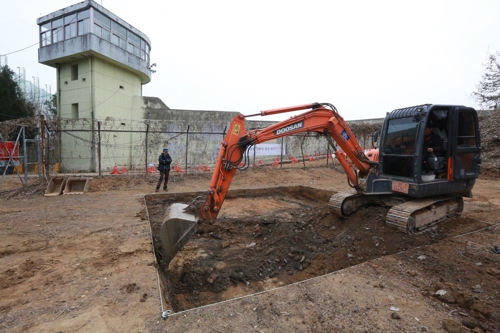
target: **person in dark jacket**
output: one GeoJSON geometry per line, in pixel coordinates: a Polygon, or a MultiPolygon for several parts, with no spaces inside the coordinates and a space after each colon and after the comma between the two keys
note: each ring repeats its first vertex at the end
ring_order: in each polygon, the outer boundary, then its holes
{"type": "Polygon", "coordinates": [[[440,136],[434,133],[432,127],[428,126],[425,128],[425,132],[423,148],[423,158],[424,164],[433,153],[437,156],[441,156],[444,150],[443,147],[443,142],[440,136]]]}
{"type": "Polygon", "coordinates": [[[168,150],[167,148],[163,148],[163,152],[159,157],[159,166],[158,168],[160,172],[160,177],[157,184],[156,188],[156,192],[160,191],[159,190],[164,177],[165,177],[163,189],[165,191],[167,191],[167,185],[169,177],[170,167],[172,160],[171,156],[169,155],[168,150]]]}

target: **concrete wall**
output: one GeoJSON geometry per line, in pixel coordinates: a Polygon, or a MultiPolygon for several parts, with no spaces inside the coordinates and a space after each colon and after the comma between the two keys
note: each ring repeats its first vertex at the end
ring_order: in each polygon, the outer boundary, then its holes
{"type": "MultiPolygon", "coordinates": [[[[158,98],[154,97],[143,97],[142,100],[145,120],[149,119],[151,132],[149,142],[151,149],[159,154],[163,147],[168,147],[173,159],[182,165],[194,166],[215,163],[223,136],[222,134],[207,134],[211,133],[221,133],[228,128],[232,119],[238,115],[238,111],[212,111],[171,109],[158,98]],[[190,134],[188,140],[186,135],[178,134],[188,132],[188,125],[190,134]],[[185,161],[187,152],[187,162],[185,161]]],[[[309,133],[306,138],[304,133],[266,142],[266,144],[283,144],[284,150],[284,159],[288,160],[292,154],[297,157],[307,154],[311,155],[317,152],[327,153],[328,144],[325,138],[316,134],[309,133]]],[[[265,128],[277,122],[273,121],[257,120],[260,118],[255,116],[254,120],[245,120],[246,131],[252,128],[265,128]]],[[[261,159],[267,162],[274,160],[275,156],[257,156],[256,160],[261,159]]],[[[254,157],[250,156],[250,163],[254,164],[254,157]]],[[[157,155],[150,161],[155,163],[157,155]]],[[[136,101],[136,107],[140,105],[140,101],[136,101]]]]}
{"type": "Polygon", "coordinates": [[[142,87],[141,81],[139,77],[133,73],[117,65],[103,60],[99,58],[93,58],[93,76],[95,115],[96,118],[104,118],[109,117],[129,119],[132,118],[139,119],[142,113],[140,109],[134,109],[132,100],[134,96],[140,96],[142,87]]]}
{"type": "MultiPolygon", "coordinates": [[[[98,166],[97,150],[98,144],[97,121],[101,121],[101,167],[105,172],[109,171],[116,165],[120,167],[125,165],[130,169],[144,169],[147,163],[158,164],[157,160],[164,147],[168,147],[174,162],[184,168],[195,169],[199,166],[214,165],[225,133],[232,120],[239,112],[188,110],[171,109],[158,98],[133,96],[131,106],[131,117],[127,119],[110,117],[102,118],[93,122],[89,119],[64,119],[60,127],[67,132],[62,132],[62,167],[66,172],[96,171],[98,166]],[[77,131],[94,128],[94,133],[77,131]]],[[[264,144],[284,145],[284,161],[289,160],[291,154],[298,158],[305,154],[311,155],[317,152],[326,153],[328,146],[326,139],[322,136],[310,133],[307,135],[303,133],[269,141],[264,144]]],[[[363,121],[349,122],[360,144],[370,147],[372,129],[377,127],[377,120],[369,120],[365,125],[363,121]]],[[[253,128],[265,128],[277,122],[257,120],[246,120],[245,125],[246,130],[253,128]]],[[[266,163],[272,162],[276,156],[281,158],[280,154],[261,156],[251,154],[247,162],[250,166],[262,159],[266,163]]],[[[379,125],[383,120],[378,120],[379,125]]]]}
{"type": "Polygon", "coordinates": [[[78,104],[79,115],[78,118],[92,118],[91,95],[91,81],[89,59],[84,58],[82,59],[66,63],[60,67],[58,79],[60,83],[60,101],[58,113],[61,118],[72,118],[72,104],[78,104]],[[78,80],[72,80],[71,69],[74,65],[78,66],[78,80]]]}
{"type": "Polygon", "coordinates": [[[59,80],[61,84],[60,93],[61,91],[59,114],[61,118],[72,118],[72,104],[78,104],[79,114],[78,118],[104,118],[109,117],[129,119],[132,118],[141,118],[143,114],[141,107],[134,107],[133,100],[134,96],[140,96],[142,87],[140,78],[133,73],[115,64],[103,60],[99,58],[90,57],[62,64],[59,73],[59,80]],[[72,66],[78,65],[78,80],[72,80],[72,66]]]}

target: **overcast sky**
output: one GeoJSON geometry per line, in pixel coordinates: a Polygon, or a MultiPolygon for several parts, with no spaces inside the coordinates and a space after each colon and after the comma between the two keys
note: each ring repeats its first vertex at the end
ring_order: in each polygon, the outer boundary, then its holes
{"type": "MultiPolygon", "coordinates": [[[[157,64],[151,82],[143,87],[143,95],[159,97],[171,108],[182,109],[236,111],[249,114],[268,109],[317,102],[333,103],[346,120],[384,117],[386,112],[397,108],[426,103],[457,104],[478,107],[471,95],[481,77],[488,54],[500,51],[500,1],[496,0],[373,1],[295,0],[278,1],[268,0],[237,1],[205,0],[161,1],[97,0],[97,2],[147,35],[152,44],[151,62],[157,64]]],[[[17,67],[25,67],[27,78],[38,77],[42,88],[49,84],[56,91],[56,70],[38,63],[38,33],[37,18],[79,2],[67,0],[18,0],[5,2],[0,13],[0,55],[28,48],[8,55],[8,65],[17,72],[17,67]]]]}

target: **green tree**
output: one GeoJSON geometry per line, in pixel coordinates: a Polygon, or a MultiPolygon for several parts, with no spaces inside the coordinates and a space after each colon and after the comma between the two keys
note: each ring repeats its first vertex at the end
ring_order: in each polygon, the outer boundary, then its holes
{"type": "Polygon", "coordinates": [[[35,105],[24,97],[20,88],[14,77],[14,73],[7,65],[0,68],[0,122],[15,119],[33,116],[35,113],[35,105]]]}
{"type": "Polygon", "coordinates": [[[55,94],[50,96],[50,98],[45,101],[43,106],[44,114],[47,118],[51,119],[57,116],[57,95],[55,94]]]}
{"type": "Polygon", "coordinates": [[[493,109],[498,110],[500,106],[500,52],[489,55],[488,60],[485,65],[484,63],[485,71],[480,81],[477,86],[477,91],[473,93],[473,97],[476,99],[480,106],[486,109],[493,109]]]}

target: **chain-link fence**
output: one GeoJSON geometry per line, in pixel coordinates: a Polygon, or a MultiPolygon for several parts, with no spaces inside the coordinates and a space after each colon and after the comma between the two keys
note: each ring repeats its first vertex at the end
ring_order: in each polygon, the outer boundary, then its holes
{"type": "MultiPolygon", "coordinates": [[[[130,120],[107,118],[103,120],[81,119],[54,119],[46,120],[40,116],[19,121],[1,123],[0,131],[4,143],[15,142],[17,151],[10,148],[11,154],[1,160],[4,165],[0,186],[0,192],[15,189],[21,186],[26,186],[31,178],[39,178],[60,173],[69,174],[94,173],[100,175],[115,173],[155,173],[158,158],[164,147],[168,148],[173,161],[172,165],[175,171],[186,173],[213,170],[221,143],[231,122],[227,121],[145,120],[130,120]]],[[[288,136],[263,143],[249,149],[241,167],[251,167],[263,165],[285,166],[303,161],[316,160],[330,156],[330,149],[324,136],[312,132],[288,136]]],[[[352,124],[351,127],[361,145],[371,145],[371,132],[379,128],[379,124],[352,124]]],[[[247,121],[245,126],[252,129],[265,128],[274,122],[247,121]]],[[[330,159],[325,159],[325,164],[332,163],[330,159]]]]}
{"type": "MultiPolygon", "coordinates": [[[[202,169],[212,169],[216,162],[222,140],[230,123],[212,123],[192,121],[188,124],[184,121],[172,121],[152,120],[146,121],[113,119],[99,120],[77,119],[79,120],[61,120],[49,128],[50,138],[48,142],[48,159],[51,164],[56,164],[55,172],[71,173],[94,172],[101,174],[114,172],[115,167],[136,172],[146,172],[152,166],[156,166],[163,148],[167,147],[177,169],[187,172],[198,171],[202,169]]],[[[312,133],[293,135],[259,144],[248,151],[247,165],[256,165],[291,162],[295,160],[325,157],[329,150],[327,141],[323,136],[312,133]]],[[[265,128],[272,122],[248,122],[248,128],[265,128]]]]}
{"type": "Polygon", "coordinates": [[[29,118],[17,119],[13,121],[4,122],[0,124],[0,192],[5,192],[14,190],[25,187],[39,180],[44,174],[44,170],[42,160],[43,151],[42,150],[43,145],[40,140],[42,136],[40,132],[40,118],[29,118]]]}

